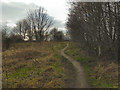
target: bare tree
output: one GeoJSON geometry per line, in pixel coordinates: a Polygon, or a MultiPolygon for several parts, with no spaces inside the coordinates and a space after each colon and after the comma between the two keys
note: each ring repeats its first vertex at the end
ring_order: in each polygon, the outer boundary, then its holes
{"type": "Polygon", "coordinates": [[[30,41],[35,37],[36,41],[39,41],[37,40],[41,41],[45,40],[47,38],[49,30],[53,24],[53,20],[50,18],[44,9],[45,8],[40,7],[39,8],[33,11],[29,10],[28,15],[27,13],[27,18],[24,19],[18,22],[16,27],[14,28],[18,34],[22,36],[24,40],[27,36],[28,37],[30,41]]]}
{"type": "Polygon", "coordinates": [[[71,35],[71,38],[75,41],[79,42],[80,43],[82,47],[86,48],[90,54],[95,53],[93,54],[97,53],[98,56],[106,56],[108,55],[112,59],[116,57],[117,48],[118,30],[118,19],[117,19],[119,12],[119,7],[120,7],[118,2],[110,3],[111,2],[97,3],[94,2],[88,3],[72,2],[74,3],[71,3],[70,13],[69,13],[68,17],[67,27],[71,35]]]}
{"type": "Polygon", "coordinates": [[[39,7],[40,8],[34,11],[35,12],[29,11],[28,14],[28,20],[29,20],[31,24],[30,24],[33,30],[34,30],[34,35],[35,33],[36,40],[40,40],[40,41],[44,40],[44,36],[46,36],[46,34],[52,25],[53,24],[53,20],[51,19],[50,18],[47,14],[45,10],[43,9],[45,8],[39,7]]]}
{"type": "Polygon", "coordinates": [[[27,32],[29,28],[29,26],[26,19],[22,19],[24,20],[21,20],[18,22],[16,27],[14,27],[14,32],[15,32],[22,36],[24,40],[26,38],[27,32]]]}

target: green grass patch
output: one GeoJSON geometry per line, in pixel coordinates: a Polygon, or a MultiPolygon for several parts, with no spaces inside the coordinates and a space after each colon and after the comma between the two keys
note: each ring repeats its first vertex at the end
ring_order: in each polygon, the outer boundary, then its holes
{"type": "Polygon", "coordinates": [[[27,76],[32,69],[30,68],[24,68],[26,67],[22,68],[19,69],[15,72],[8,74],[8,77],[9,79],[14,78],[19,78],[17,79],[22,78],[27,77],[27,76]]]}
{"type": "Polygon", "coordinates": [[[64,72],[61,64],[59,63],[55,63],[57,64],[53,64],[52,67],[56,69],[55,70],[60,74],[64,74],[62,73],[64,72]]]}

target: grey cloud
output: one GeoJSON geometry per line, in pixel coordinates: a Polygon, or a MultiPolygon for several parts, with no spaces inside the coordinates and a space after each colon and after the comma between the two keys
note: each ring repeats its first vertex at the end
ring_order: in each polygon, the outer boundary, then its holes
{"type": "MultiPolygon", "coordinates": [[[[3,6],[1,7],[0,8],[1,9],[2,7],[2,13],[1,15],[2,15],[2,17],[1,19],[1,16],[0,17],[0,20],[2,20],[2,22],[6,22],[7,21],[9,23],[13,23],[11,24],[15,23],[21,19],[25,18],[27,14],[27,13],[29,10],[33,10],[39,7],[39,6],[36,5],[32,3],[31,4],[27,4],[20,2],[12,2],[8,3],[2,2],[1,1],[0,6],[3,6]]],[[[54,27],[61,28],[63,28],[64,27],[64,23],[61,22],[63,21],[55,20],[54,21],[54,27]]],[[[54,19],[54,17],[52,16],[47,15],[52,19],[54,19]]]]}
{"type": "Polygon", "coordinates": [[[65,25],[62,21],[56,20],[54,20],[56,28],[57,27],[64,28],[65,26],[65,25]]]}
{"type": "Polygon", "coordinates": [[[65,27],[65,23],[64,23],[61,21],[57,19],[56,19],[52,16],[48,15],[48,17],[53,20],[55,20],[53,22],[53,26],[57,28],[64,28],[65,27]]]}
{"type": "Polygon", "coordinates": [[[38,6],[34,4],[27,4],[19,2],[18,4],[18,2],[14,2],[8,3],[3,2],[1,3],[0,3],[2,7],[1,6],[2,10],[2,19],[5,20],[10,20],[14,21],[24,18],[26,15],[28,10],[31,9],[36,9],[38,6]]]}

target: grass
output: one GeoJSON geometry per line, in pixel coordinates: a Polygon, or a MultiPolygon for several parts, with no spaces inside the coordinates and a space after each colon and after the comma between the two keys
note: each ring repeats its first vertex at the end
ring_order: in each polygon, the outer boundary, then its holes
{"type": "Polygon", "coordinates": [[[87,56],[89,55],[85,54],[84,50],[80,48],[78,48],[76,44],[71,42],[69,43],[69,47],[66,51],[66,53],[73,57],[76,60],[82,64],[85,69],[85,71],[87,75],[89,83],[92,86],[90,87],[105,88],[117,88],[118,86],[118,80],[117,82],[118,78],[117,79],[118,75],[117,72],[118,74],[117,66],[116,64],[112,64],[107,62],[101,61],[100,63],[99,60],[98,61],[97,57],[87,56]]]}
{"type": "Polygon", "coordinates": [[[3,69],[2,78],[3,82],[2,84],[3,88],[42,88],[58,88],[65,87],[65,83],[64,80],[66,76],[65,71],[66,70],[63,66],[63,64],[61,61],[60,50],[65,47],[66,43],[64,42],[58,42],[60,43],[54,42],[45,42],[41,43],[35,42],[30,42],[26,43],[22,43],[12,44],[9,50],[4,51],[3,54],[3,69]]]}
{"type": "Polygon", "coordinates": [[[66,43],[69,43],[69,47],[66,51],[66,53],[67,53],[74,58],[84,66],[88,79],[89,82],[92,87],[103,88],[116,88],[118,87],[117,80],[118,75],[117,77],[116,67],[117,68],[116,64],[112,63],[104,62],[102,60],[101,65],[98,61],[96,57],[92,57],[87,55],[82,49],[78,48],[77,48],[75,43],[67,42],[45,42],[41,43],[35,42],[29,42],[25,43],[22,43],[12,44],[9,50],[7,50],[2,53],[3,54],[2,61],[3,65],[2,72],[3,70],[2,77],[3,83],[2,81],[3,88],[62,88],[67,87],[71,88],[74,87],[74,82],[76,79],[76,73],[73,66],[70,62],[60,55],[60,51],[66,46],[66,43]]]}

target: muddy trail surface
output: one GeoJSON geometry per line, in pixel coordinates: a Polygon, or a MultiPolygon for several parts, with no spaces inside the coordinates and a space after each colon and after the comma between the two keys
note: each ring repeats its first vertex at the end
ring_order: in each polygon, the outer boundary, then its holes
{"type": "Polygon", "coordinates": [[[85,74],[84,69],[81,64],[68,55],[64,53],[66,52],[64,52],[68,47],[70,45],[67,44],[65,48],[61,50],[61,55],[71,62],[73,65],[76,71],[76,78],[75,82],[72,82],[75,84],[73,88],[90,88],[90,86],[88,84],[87,79],[85,74]]]}

